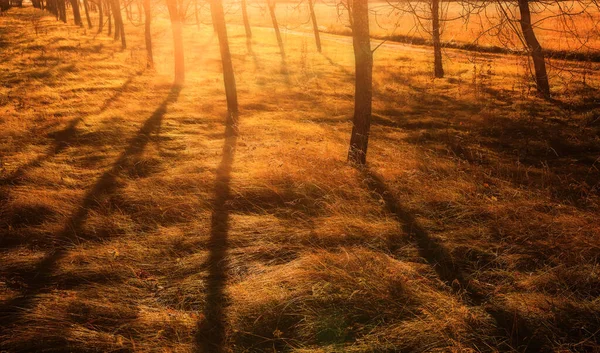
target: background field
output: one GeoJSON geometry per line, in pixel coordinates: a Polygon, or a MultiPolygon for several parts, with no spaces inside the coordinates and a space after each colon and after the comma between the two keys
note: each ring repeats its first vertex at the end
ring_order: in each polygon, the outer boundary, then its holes
{"type": "MultiPolygon", "coordinates": [[[[600,51],[600,35],[598,31],[600,19],[600,11],[597,6],[591,3],[570,1],[547,3],[541,2],[532,2],[532,19],[536,26],[536,34],[543,48],[557,50],[572,50],[584,52],[600,51]],[[569,16],[556,16],[562,11],[573,15],[569,16]],[[585,14],[580,13],[585,9],[585,14]]],[[[523,45],[515,34],[505,25],[498,31],[487,31],[493,27],[499,25],[501,18],[497,3],[492,2],[487,5],[469,6],[461,2],[441,2],[442,18],[446,19],[442,24],[442,41],[463,44],[475,43],[484,46],[507,47],[514,50],[523,50],[523,45]],[[465,17],[470,11],[470,17],[465,17]]],[[[388,4],[387,2],[374,2],[370,4],[371,14],[371,34],[377,37],[396,36],[407,36],[431,40],[428,2],[402,2],[388,4]],[[418,20],[408,11],[411,7],[424,19],[418,20]]],[[[333,2],[317,2],[315,8],[318,23],[322,30],[334,33],[350,34],[347,11],[339,11],[333,2]]],[[[312,32],[312,26],[310,22],[307,1],[300,5],[288,2],[279,2],[277,6],[277,15],[281,24],[292,30],[312,32]]],[[[271,22],[265,2],[250,2],[250,20],[253,25],[258,26],[271,27],[271,22]]],[[[241,11],[238,3],[232,3],[229,8],[230,22],[241,23],[241,11]]],[[[516,2],[503,2],[503,6],[513,19],[518,19],[518,10],[516,2]]],[[[211,17],[207,16],[205,21],[209,22],[211,17]]],[[[518,21],[514,24],[519,28],[518,21]]]]}
{"type": "Polygon", "coordinates": [[[142,26],[127,22],[128,50],[93,30],[62,24],[31,8],[12,9],[0,19],[0,350],[16,351],[392,352],[592,352],[600,349],[600,225],[598,221],[600,176],[599,66],[566,62],[550,69],[555,101],[536,98],[524,57],[445,50],[446,78],[433,80],[431,48],[386,43],[375,52],[373,120],[368,169],[359,171],[346,163],[354,93],[352,48],[347,37],[324,35],[323,54],[316,53],[311,35],[283,33],[288,57],[282,61],[271,29],[255,27],[250,51],[241,26],[229,26],[240,104],[239,137],[224,136],[226,108],[217,40],[210,25],[196,27],[192,19],[184,28],[187,80],[183,87],[172,87],[172,42],[169,21],[163,16],[154,21],[156,71],[146,71],[142,26]]]}

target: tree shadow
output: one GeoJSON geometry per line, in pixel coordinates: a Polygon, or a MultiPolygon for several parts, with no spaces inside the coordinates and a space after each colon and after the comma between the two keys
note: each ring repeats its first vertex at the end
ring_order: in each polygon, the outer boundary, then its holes
{"type": "Polygon", "coordinates": [[[224,291],[227,278],[228,265],[226,257],[228,242],[230,208],[227,203],[230,199],[230,183],[232,166],[235,154],[238,133],[237,128],[237,114],[228,114],[226,122],[225,137],[221,161],[216,171],[215,190],[215,198],[213,202],[213,209],[211,219],[211,230],[208,244],[209,256],[203,267],[208,269],[206,280],[207,285],[206,302],[202,320],[198,324],[198,330],[196,336],[196,352],[220,352],[224,350],[226,322],[225,317],[225,308],[227,304],[227,299],[224,291]]]}
{"type": "Polygon", "coordinates": [[[280,72],[283,77],[285,85],[286,84],[289,88],[292,84],[290,78],[290,70],[287,63],[285,56],[281,56],[280,67],[280,72]]]}
{"type": "Polygon", "coordinates": [[[4,329],[16,324],[21,318],[23,314],[30,310],[36,299],[40,294],[50,291],[54,280],[54,276],[60,260],[66,256],[72,244],[78,244],[98,238],[85,233],[84,224],[90,213],[100,202],[115,193],[119,186],[117,177],[135,166],[148,143],[160,127],[168,105],[176,101],[181,90],[181,86],[173,86],[167,97],[146,121],[136,135],[130,141],[125,150],[114,163],[111,169],[103,173],[92,188],[84,196],[82,201],[77,210],[65,223],[64,227],[56,236],[54,241],[55,247],[34,266],[31,270],[20,273],[23,277],[26,288],[21,294],[0,307],[0,320],[4,329]]]}
{"type": "MultiPolygon", "coordinates": [[[[367,168],[361,172],[361,181],[369,191],[372,197],[379,201],[383,200],[387,210],[390,214],[394,215],[398,223],[402,225],[403,231],[415,240],[419,248],[419,255],[426,260],[433,267],[440,278],[447,284],[451,286],[458,284],[464,290],[469,291],[469,285],[464,275],[453,260],[450,253],[439,240],[431,237],[428,233],[408,210],[401,205],[381,177],[367,168]]],[[[480,304],[483,299],[479,293],[467,293],[472,297],[474,304],[480,304]]],[[[396,250],[394,244],[389,244],[392,251],[396,250]]]]}
{"type": "Polygon", "coordinates": [[[321,53],[324,58],[326,58],[329,63],[337,68],[345,75],[347,79],[352,80],[354,80],[354,74],[345,67],[342,65],[334,61],[327,55],[323,53],[321,53]]]}
{"type": "MultiPolygon", "coordinates": [[[[44,162],[64,151],[74,140],[77,133],[77,127],[84,118],[78,117],[69,122],[66,128],[48,135],[53,139],[52,144],[46,153],[39,156],[33,160],[21,166],[9,175],[0,179],[0,186],[11,185],[18,183],[21,178],[23,178],[28,171],[40,165],[44,162]]],[[[131,76],[127,80],[117,91],[116,93],[104,102],[97,112],[89,115],[100,114],[110,107],[113,103],[117,101],[132,83],[135,76],[131,76]]],[[[8,194],[0,193],[0,200],[6,200],[8,194]]],[[[140,76],[143,72],[139,72],[134,75],[140,76]]]]}
{"type": "Polygon", "coordinates": [[[255,70],[256,71],[263,69],[258,60],[258,58],[256,54],[253,49],[252,45],[252,41],[249,39],[246,40],[247,52],[252,58],[255,70]]]}
{"type": "MultiPolygon", "coordinates": [[[[380,82],[403,82],[409,90],[404,96],[398,96],[397,92],[375,87],[373,91],[375,103],[372,125],[386,127],[385,134],[400,131],[407,134],[401,139],[405,142],[465,160],[474,165],[486,165],[502,178],[515,186],[550,191],[555,202],[566,203],[582,209],[590,208],[590,199],[597,197],[600,184],[600,175],[595,167],[600,146],[597,141],[598,129],[591,124],[596,123],[598,105],[597,92],[586,88],[579,102],[573,103],[520,98],[513,92],[497,89],[486,84],[477,87],[482,92],[479,101],[468,95],[464,97],[455,97],[449,92],[428,87],[407,73],[388,71],[381,74],[380,82]],[[584,127],[573,117],[575,113],[581,116],[589,116],[584,127]],[[494,104],[481,104],[483,98],[494,104]]],[[[331,65],[343,72],[349,79],[353,77],[347,68],[324,55],[331,65]]]]}
{"type": "MultiPolygon", "coordinates": [[[[454,260],[449,250],[443,245],[441,241],[431,236],[417,220],[413,214],[401,204],[387,185],[382,177],[364,167],[359,175],[361,184],[365,185],[371,196],[378,202],[382,200],[387,211],[395,217],[405,233],[414,238],[418,246],[419,255],[423,258],[434,268],[440,279],[444,282],[469,306],[482,307],[490,316],[494,320],[497,333],[504,341],[499,344],[497,348],[507,351],[514,351],[515,347],[527,347],[526,352],[539,352],[544,345],[541,339],[535,336],[531,330],[513,313],[508,313],[497,307],[487,305],[490,296],[476,288],[472,285],[459,266],[454,260]]],[[[389,249],[394,252],[396,245],[390,242],[389,249]]],[[[389,241],[393,242],[394,238],[389,241]]]]}

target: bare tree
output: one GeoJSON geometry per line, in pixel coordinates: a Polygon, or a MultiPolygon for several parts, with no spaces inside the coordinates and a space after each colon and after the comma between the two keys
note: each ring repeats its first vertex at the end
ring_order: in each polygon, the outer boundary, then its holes
{"type": "Polygon", "coordinates": [[[64,0],[56,0],[57,8],[57,13],[61,21],[65,23],[67,22],[66,11],[66,4],[64,0]]]}
{"type": "MultiPolygon", "coordinates": [[[[81,17],[79,5],[79,0],[70,0],[70,3],[72,8],[74,19],[75,24],[79,26],[83,27],[83,23],[81,17]]],[[[63,0],[58,0],[59,2],[63,0]]]]}
{"type": "Polygon", "coordinates": [[[444,78],[444,73],[442,61],[441,45],[440,30],[440,11],[439,6],[440,0],[431,0],[432,34],[432,41],[434,52],[434,76],[437,78],[444,78]]]}
{"type": "Polygon", "coordinates": [[[152,47],[151,24],[152,17],[151,14],[151,5],[150,0],[143,0],[143,5],[145,20],[145,43],[147,55],[147,68],[154,69],[153,54],[152,47]]]}
{"type": "Polygon", "coordinates": [[[369,18],[368,0],[352,0],[348,9],[350,14],[355,62],[355,101],[354,108],[353,125],[348,156],[348,161],[361,165],[365,165],[370,129],[372,106],[372,76],[373,56],[370,45],[369,18]]]}
{"type": "Polygon", "coordinates": [[[222,62],[224,82],[228,108],[230,119],[236,119],[238,111],[238,106],[236,85],[229,45],[227,31],[223,9],[222,0],[211,0],[210,4],[212,17],[219,41],[222,62]]]}
{"type": "Polygon", "coordinates": [[[111,0],[106,0],[106,10],[108,19],[107,28],[108,26],[107,35],[109,35],[110,36],[112,32],[112,19],[111,12],[112,14],[110,3],[111,0]]]}
{"type": "Polygon", "coordinates": [[[537,38],[533,29],[529,4],[528,0],[518,0],[518,4],[520,13],[520,24],[525,42],[530,52],[534,67],[537,90],[546,98],[550,98],[550,89],[544,55],[542,48],[537,38]]]}
{"type": "Polygon", "coordinates": [[[83,0],[84,10],[89,29],[92,29],[92,24],[91,19],[89,13],[89,4],[87,0],[83,0]]]}
{"type": "Polygon", "coordinates": [[[311,21],[313,25],[313,28],[315,39],[317,50],[320,54],[322,52],[320,36],[317,21],[315,12],[314,7],[314,0],[308,0],[308,2],[310,13],[311,21]]]}
{"type": "Polygon", "coordinates": [[[282,58],[285,58],[285,52],[283,43],[280,31],[275,12],[276,4],[275,0],[267,0],[268,2],[268,6],[270,15],[272,22],[273,27],[275,32],[278,44],[282,58]]]}
{"type": "Polygon", "coordinates": [[[98,11],[98,34],[102,32],[104,24],[103,13],[103,7],[102,2],[103,1],[99,0],[97,5],[98,11]]]}
{"type": "Polygon", "coordinates": [[[175,76],[174,80],[176,84],[181,84],[184,82],[185,78],[184,51],[182,33],[182,12],[181,4],[176,0],[167,0],[167,6],[171,22],[172,31],[174,44],[175,76]]]}
{"type": "MultiPolygon", "coordinates": [[[[421,2],[401,1],[393,3],[388,1],[394,10],[402,12],[409,13],[415,20],[415,26],[412,28],[418,32],[422,31],[431,36],[431,41],[433,49],[434,65],[434,76],[437,78],[443,78],[444,74],[442,53],[441,30],[441,22],[447,20],[441,17],[440,0],[430,0],[421,2]]],[[[403,20],[400,17],[399,21],[403,20]]]]}
{"type": "Polygon", "coordinates": [[[121,41],[122,50],[126,48],[126,41],[124,29],[124,24],[121,13],[120,2],[119,0],[108,0],[112,7],[112,11],[114,19],[115,29],[115,33],[114,37],[116,41],[120,37],[121,41]]]}
{"type": "Polygon", "coordinates": [[[252,34],[248,16],[247,9],[247,1],[245,0],[241,0],[241,6],[245,30],[247,41],[250,41],[252,37],[252,34]]]}

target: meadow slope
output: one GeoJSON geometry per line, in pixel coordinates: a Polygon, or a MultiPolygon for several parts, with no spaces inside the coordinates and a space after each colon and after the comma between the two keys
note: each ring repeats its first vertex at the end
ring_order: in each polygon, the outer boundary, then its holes
{"type": "Polygon", "coordinates": [[[346,162],[354,90],[352,48],[346,40],[327,35],[320,55],[309,37],[284,32],[287,59],[280,58],[273,32],[256,27],[250,48],[240,26],[228,27],[241,106],[237,137],[226,134],[226,108],[217,40],[210,25],[184,26],[187,78],[184,86],[172,86],[172,43],[169,23],[164,16],[153,23],[156,70],[146,70],[142,26],[126,25],[128,50],[102,33],[61,23],[31,8],[9,10],[0,20],[0,351],[35,351],[306,352],[592,352],[600,350],[600,206],[600,120],[598,67],[567,63],[568,71],[550,68],[555,100],[538,99],[526,74],[523,57],[445,51],[447,78],[433,80],[429,48],[387,44],[375,51],[373,121],[368,168],[360,171],[346,162]]]}

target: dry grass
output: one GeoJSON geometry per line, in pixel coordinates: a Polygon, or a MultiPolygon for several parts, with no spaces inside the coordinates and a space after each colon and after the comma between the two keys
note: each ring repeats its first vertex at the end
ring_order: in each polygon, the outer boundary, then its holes
{"type": "MultiPolygon", "coordinates": [[[[600,11],[594,3],[570,1],[555,3],[531,2],[531,9],[537,37],[544,49],[556,52],[567,51],[598,54],[600,47],[598,32],[600,20],[600,11]],[[567,16],[557,16],[564,12],[571,14],[567,16]]],[[[471,44],[476,44],[482,47],[505,48],[518,51],[523,50],[523,44],[507,24],[502,24],[503,14],[497,3],[492,2],[485,6],[479,3],[453,2],[441,3],[442,29],[441,39],[448,46],[459,47],[471,44]]],[[[430,7],[427,2],[403,2],[373,1],[370,6],[371,12],[370,21],[371,33],[374,38],[385,38],[419,43],[423,40],[431,41],[430,7]]],[[[315,4],[315,11],[320,29],[325,32],[349,35],[351,31],[347,12],[330,1],[320,1],[315,4]]],[[[310,21],[307,1],[299,5],[294,2],[278,2],[277,13],[280,22],[284,28],[295,31],[312,32],[312,25],[310,21]]],[[[271,20],[266,9],[266,2],[249,2],[250,21],[254,26],[271,27],[271,20]]],[[[238,3],[233,3],[229,9],[231,22],[241,24],[241,17],[238,3]]],[[[518,20],[518,7],[516,2],[503,2],[503,10],[518,20]]],[[[204,15],[205,23],[211,20],[207,11],[204,15]]],[[[190,20],[194,21],[193,15],[189,15],[190,20]]]]}
{"type": "Polygon", "coordinates": [[[156,19],[154,33],[157,71],[145,71],[142,28],[127,25],[129,49],[123,51],[108,37],[42,17],[36,37],[31,18],[41,14],[29,8],[13,9],[0,19],[0,150],[2,165],[0,191],[0,351],[115,351],[472,352],[592,352],[600,349],[599,182],[598,66],[567,72],[550,69],[556,101],[536,99],[520,57],[447,51],[445,79],[433,80],[430,50],[407,46],[383,46],[376,52],[374,112],[368,170],[360,171],[345,163],[353,92],[353,58],[347,38],[324,36],[324,54],[314,52],[312,38],[286,33],[287,62],[280,59],[273,32],[256,27],[252,53],[247,50],[242,26],[229,26],[241,111],[238,137],[225,135],[225,105],[217,42],[210,26],[185,26],[187,81],[183,87],[171,87],[172,45],[167,18],[156,19]]]}

